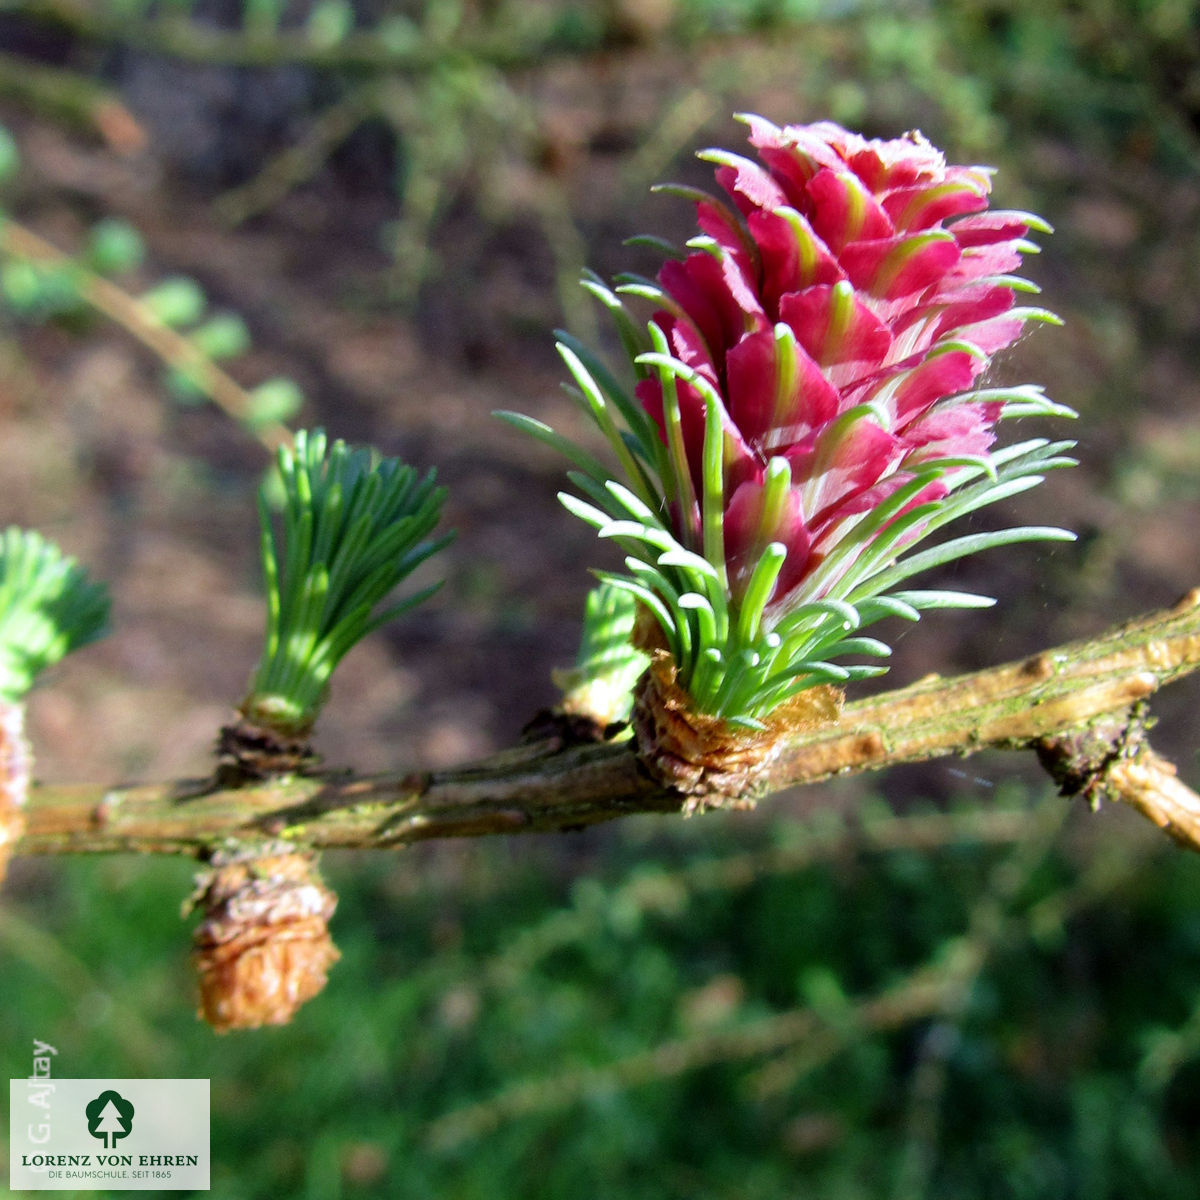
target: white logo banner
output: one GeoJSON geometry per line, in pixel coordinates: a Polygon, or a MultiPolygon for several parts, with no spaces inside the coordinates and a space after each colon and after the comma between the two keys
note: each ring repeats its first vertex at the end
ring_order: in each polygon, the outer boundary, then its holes
{"type": "Polygon", "coordinates": [[[10,1080],[10,1187],[14,1190],[208,1190],[209,1184],[210,1128],[209,1079],[83,1079],[34,1077],[10,1080]]]}

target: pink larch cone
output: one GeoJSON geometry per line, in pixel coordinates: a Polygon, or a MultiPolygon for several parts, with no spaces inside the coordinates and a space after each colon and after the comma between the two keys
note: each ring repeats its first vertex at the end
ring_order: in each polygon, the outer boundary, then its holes
{"type": "MultiPolygon", "coordinates": [[[[671,530],[683,547],[701,554],[708,405],[714,392],[720,401],[724,565],[733,609],[746,597],[757,564],[773,543],[787,550],[761,615],[764,629],[830,594],[854,562],[837,548],[862,520],[915,478],[914,471],[940,460],[986,459],[1004,403],[971,390],[995,353],[1015,341],[1032,312],[1013,308],[1019,281],[1011,277],[1036,218],[1013,212],[988,212],[989,174],[981,168],[951,166],[919,133],[888,141],[870,141],[830,123],[780,128],[761,118],[749,117],[750,139],[760,161],[710,151],[728,200],[707,197],[696,201],[702,237],[692,254],[666,263],[657,276],[664,303],[654,318],[674,359],[695,373],[696,381],[650,372],[635,390],[682,475],[670,511],[671,530]],[[673,432],[663,393],[674,387],[679,422],[673,432]]],[[[740,797],[772,758],[781,735],[811,718],[836,719],[837,703],[801,692],[772,713],[753,713],[768,727],[757,734],[694,712],[687,716],[687,733],[675,738],[690,698],[676,683],[669,655],[660,650],[636,697],[635,720],[642,758],[663,780],[691,795],[740,797]]],[[[950,491],[944,478],[931,477],[875,532],[950,491]]],[[[922,536],[917,524],[900,548],[922,536]]]]}

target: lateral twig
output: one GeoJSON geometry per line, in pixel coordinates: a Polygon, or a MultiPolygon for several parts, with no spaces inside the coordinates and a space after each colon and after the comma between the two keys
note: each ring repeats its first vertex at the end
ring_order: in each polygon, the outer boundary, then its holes
{"type": "Polygon", "coordinates": [[[188,338],[156,318],[138,299],[107,279],[87,269],[21,223],[6,217],[0,217],[0,251],[44,266],[70,268],[73,287],[84,302],[118,324],[157,355],[165,363],[184,371],[211,400],[251,432],[270,451],[291,441],[291,432],[279,422],[259,423],[254,420],[254,401],[249,393],[188,338]]]}
{"type": "Polygon", "coordinates": [[[371,82],[354,89],[320,113],[298,141],[268,161],[252,179],[220,195],[213,204],[218,217],[230,226],[236,226],[268,209],[317,172],[336,147],[347,139],[372,112],[377,104],[378,87],[371,82]]]}

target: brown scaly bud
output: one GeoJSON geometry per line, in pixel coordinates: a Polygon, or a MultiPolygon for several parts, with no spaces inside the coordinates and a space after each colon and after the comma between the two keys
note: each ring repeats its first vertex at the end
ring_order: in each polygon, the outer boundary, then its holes
{"type": "Polygon", "coordinates": [[[641,761],[656,779],[685,795],[684,815],[710,808],[751,808],[766,781],[767,773],[790,735],[838,720],[843,698],[841,690],[823,684],[803,691],[762,719],[766,729],[756,730],[733,725],[722,719],[693,711],[689,696],[677,685],[675,664],[666,650],[653,650],[651,664],[636,687],[632,722],[641,761]]]}
{"type": "Polygon", "coordinates": [[[237,721],[221,728],[216,748],[218,780],[225,786],[239,786],[244,783],[276,776],[295,774],[313,766],[320,761],[308,741],[307,732],[295,734],[285,733],[265,723],[252,720],[239,710],[237,721]]]}
{"type": "Polygon", "coordinates": [[[0,702],[0,883],[4,878],[14,844],[21,838],[25,823],[24,806],[31,773],[31,755],[24,734],[24,705],[20,702],[0,702]]]}
{"type": "Polygon", "coordinates": [[[324,989],[328,968],[340,957],[329,935],[328,922],[336,906],[336,896],[321,881],[312,855],[286,850],[265,854],[262,849],[213,856],[213,870],[198,878],[198,887],[185,909],[200,908],[205,916],[192,937],[200,987],[200,1015],[218,1032],[288,1023],[300,1006],[324,989]]]}
{"type": "Polygon", "coordinates": [[[1200,795],[1179,778],[1176,767],[1152,748],[1145,737],[1153,722],[1144,703],[1139,703],[1124,712],[1107,715],[1078,728],[1042,738],[1034,745],[1041,763],[1060,786],[1060,795],[1082,797],[1097,811],[1102,799],[1122,802],[1135,809],[1186,848],[1200,852],[1200,795]]]}

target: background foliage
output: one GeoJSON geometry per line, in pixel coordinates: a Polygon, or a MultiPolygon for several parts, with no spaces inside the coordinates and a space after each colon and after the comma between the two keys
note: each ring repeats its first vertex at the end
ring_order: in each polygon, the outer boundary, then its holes
{"type": "MultiPolygon", "coordinates": [[[[741,138],[728,113],[753,108],[778,121],[832,118],[884,136],[918,125],[954,159],[996,164],[998,203],[1044,213],[1056,227],[1035,273],[1066,329],[1030,337],[1003,367],[1080,411],[1081,466],[999,521],[1053,519],[1082,533],[1077,547],[1010,553],[961,568],[952,585],[1000,595],[998,614],[931,619],[899,640],[894,682],[995,662],[1170,601],[1194,584],[1200,405],[1200,29],[1185,0],[848,2],[317,3],[0,1],[0,116],[21,159],[0,197],[4,211],[67,254],[58,271],[34,271],[6,237],[0,263],[0,522],[35,524],[114,586],[113,637],[63,668],[32,700],[31,731],[45,778],[160,778],[206,771],[213,734],[245,687],[261,629],[252,496],[267,457],[252,435],[293,417],[439,470],[459,540],[445,555],[446,588],[429,606],[350,657],[318,734],[326,757],[364,769],[453,763],[511,742],[571,656],[594,543],[556,510],[561,464],[490,421],[491,409],[516,407],[569,427],[549,330],[558,323],[593,337],[577,271],[647,268],[623,237],[684,228],[685,208],[645,194],[658,178],[704,181],[690,150],[741,138]],[[123,321],[87,296],[80,268],[134,300],[123,321]],[[147,353],[128,337],[149,312],[181,338],[147,353]]],[[[331,856],[342,960],[326,993],[287,1029],[218,1040],[190,1017],[184,931],[175,913],[190,886],[189,865],[125,860],[16,863],[0,910],[5,1062],[19,1078],[35,1035],[59,1046],[58,1073],[212,1076],[216,1196],[509,1196],[1182,1197],[1196,1193],[1200,955],[1197,865],[1124,815],[1068,812],[1021,763],[998,759],[914,769],[775,800],[754,816],[642,821],[562,839],[427,848],[394,858],[331,856]]],[[[1154,740],[1198,781],[1195,681],[1164,693],[1154,740]]]]}

